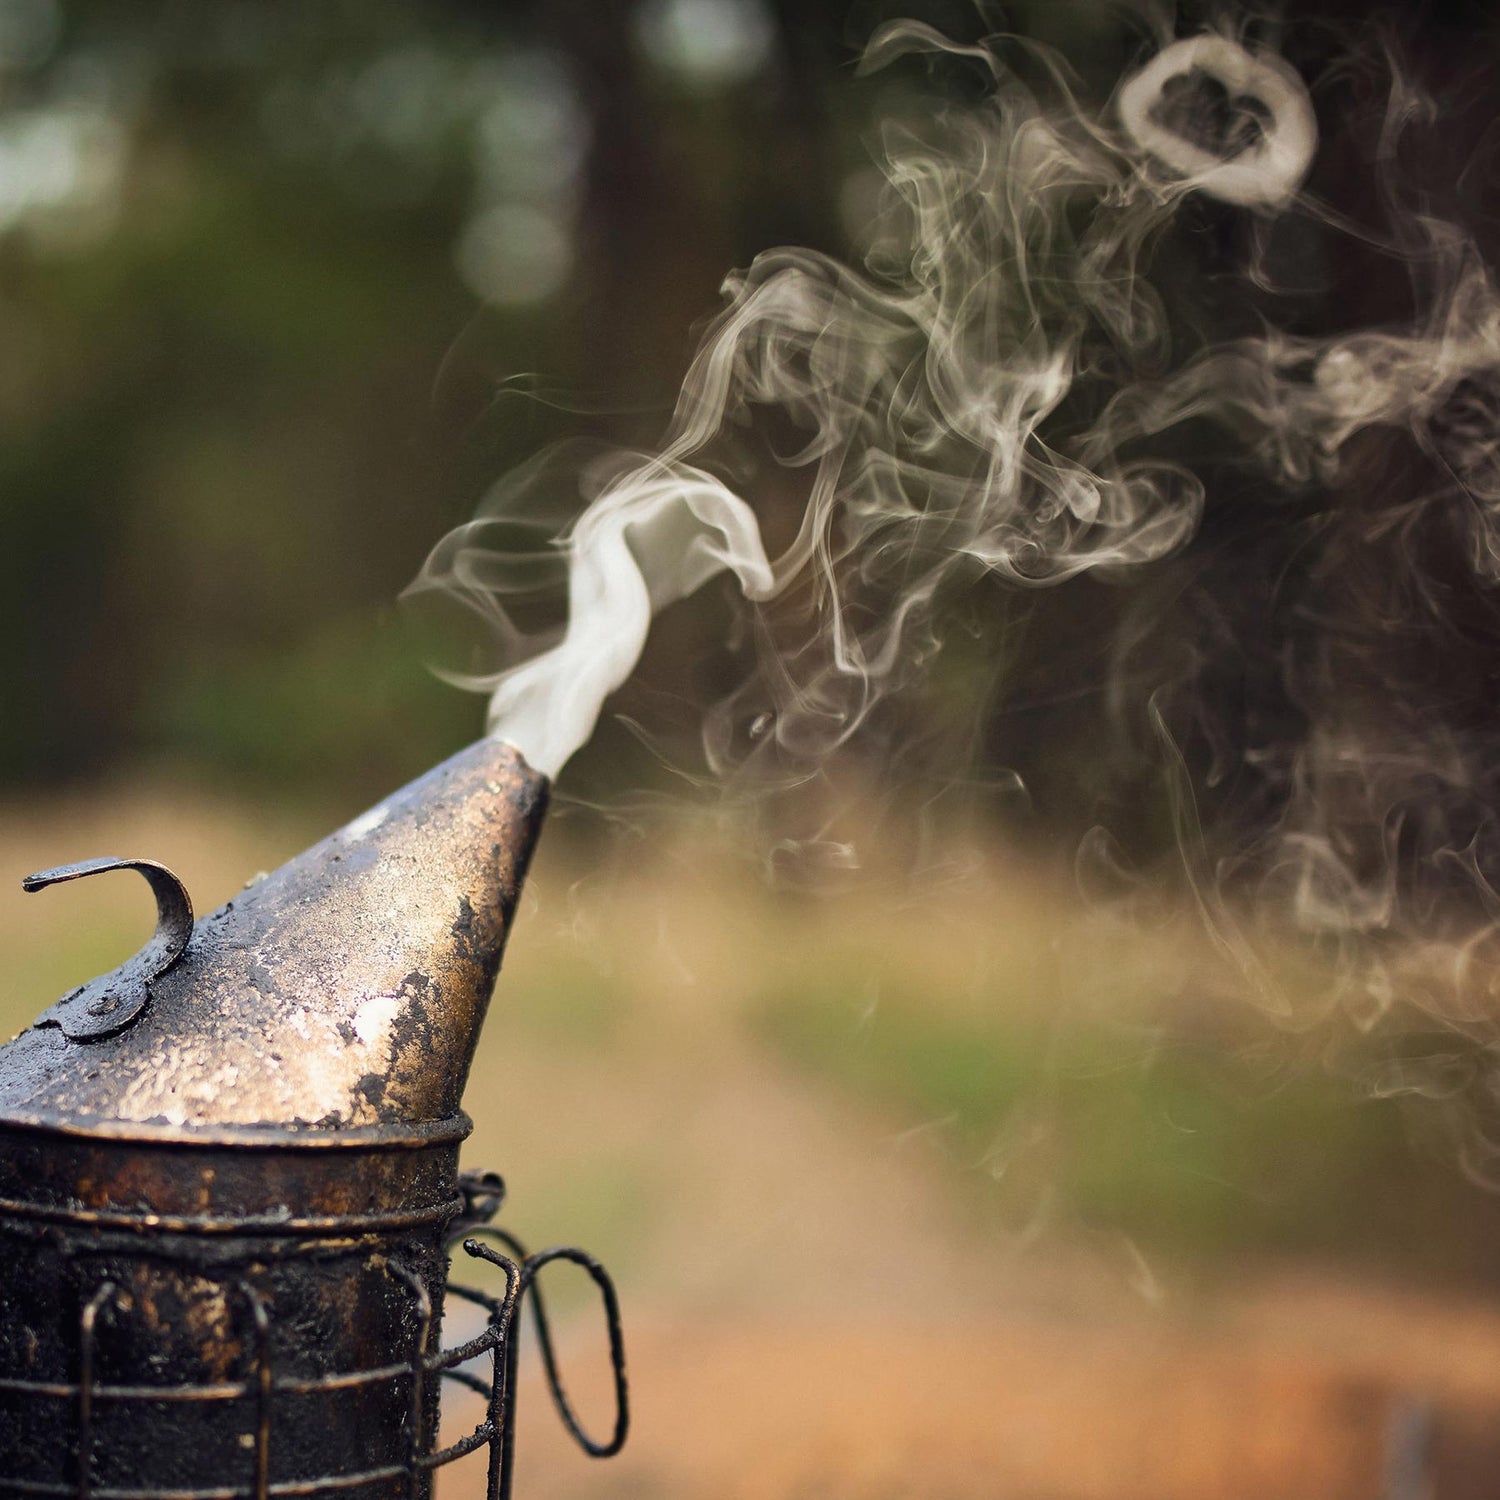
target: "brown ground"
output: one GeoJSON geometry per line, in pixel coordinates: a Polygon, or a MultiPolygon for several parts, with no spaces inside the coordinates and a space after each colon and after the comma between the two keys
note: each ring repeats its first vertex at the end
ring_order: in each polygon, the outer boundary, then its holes
{"type": "MultiPolygon", "coordinates": [[[[1134,1330],[1021,1319],[978,1327],[830,1322],[794,1327],[770,1322],[671,1321],[649,1317],[632,1321],[637,1421],[627,1454],[607,1465],[587,1465],[533,1409],[523,1430],[518,1490],[553,1497],[656,1496],[758,1500],[1016,1497],[1075,1497],[1079,1500],[1346,1500],[1391,1496],[1491,1497],[1496,1491],[1495,1391],[1449,1399],[1433,1412],[1412,1394],[1407,1377],[1383,1378],[1370,1366],[1294,1340],[1268,1349],[1252,1328],[1207,1340],[1169,1329],[1134,1330]],[[1428,1488],[1389,1482],[1402,1446],[1432,1421],[1436,1433],[1428,1488]]],[[[454,1474],[445,1495],[480,1494],[478,1478],[454,1474]]],[[[1399,1332],[1425,1341],[1432,1330],[1419,1318],[1399,1332]]]]}
{"type": "MultiPolygon", "coordinates": [[[[828,914],[770,902],[726,872],[687,859],[638,861],[629,876],[572,883],[577,867],[559,856],[542,870],[518,933],[466,1102],[477,1123],[468,1161],[507,1170],[518,1231],[535,1241],[574,1240],[615,1269],[625,1305],[636,1425],[625,1456],[593,1464],[567,1445],[531,1369],[523,1398],[518,1495],[723,1500],[988,1500],[1346,1500],[1466,1500],[1500,1493],[1500,1304],[1358,1278],[1335,1266],[1178,1266],[1117,1241],[1028,1223],[997,1229],[988,1174],[954,1163],[942,1120],[913,1132],[783,1065],[747,1036],[742,1009],[782,965],[840,966],[857,950],[896,945],[914,966],[1017,965],[1042,938],[1031,891],[979,876],[936,909],[842,908],[828,914]],[[986,918],[1002,895],[1018,936],[997,937],[986,918]],[[1429,1484],[1410,1459],[1430,1426],[1429,1484]]],[[[0,955],[10,976],[4,1018],[17,1026],[68,985],[121,958],[149,923],[149,899],[124,876],[23,899],[14,886],[24,870],[95,853],[148,853],[179,868],[205,910],[320,830],[316,824],[200,800],[186,805],[138,789],[127,795],[0,811],[0,955]]],[[[563,1296],[559,1315],[571,1382],[603,1425],[603,1329],[592,1305],[563,1296]]],[[[444,1475],[444,1500],[483,1493],[473,1464],[444,1475]]],[[[478,1418],[456,1402],[453,1429],[478,1418]]]]}

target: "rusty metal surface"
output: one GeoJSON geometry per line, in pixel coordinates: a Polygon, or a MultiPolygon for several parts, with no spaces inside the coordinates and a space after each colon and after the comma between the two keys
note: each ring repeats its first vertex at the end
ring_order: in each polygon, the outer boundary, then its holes
{"type": "Polygon", "coordinates": [[[470,1126],[461,1115],[423,1131],[352,1131],[353,1141],[341,1136],[303,1137],[296,1150],[268,1141],[254,1145],[99,1138],[0,1125],[0,1219],[150,1235],[181,1234],[211,1236],[255,1234],[266,1237],[337,1232],[368,1232],[449,1220],[457,1209],[457,1151],[470,1126]],[[318,1139],[339,1139],[338,1149],[315,1149],[318,1139]]]}
{"type": "Polygon", "coordinates": [[[461,752],[199,921],[180,959],[146,986],[150,998],[125,1028],[98,1040],[72,1039],[50,1014],[0,1050],[0,1122],[206,1139],[251,1128],[317,1132],[408,1125],[455,1116],[545,802],[548,784],[511,747],[486,739],[461,752]]]}
{"type": "MultiPolygon", "coordinates": [[[[430,1150],[430,1181],[459,1188],[457,1211],[414,1232],[392,1225],[367,1234],[348,1221],[317,1234],[262,1238],[242,1220],[234,1237],[215,1242],[165,1229],[153,1237],[97,1232],[85,1223],[39,1228],[0,1214],[0,1248],[12,1270],[0,1283],[0,1494],[59,1497],[63,1500],[261,1500],[359,1495],[370,1500],[428,1500],[433,1471],[479,1449],[489,1449],[488,1497],[509,1500],[512,1490],[520,1312],[527,1300],[549,1389],[564,1425],[587,1455],[606,1458],[622,1447],[630,1424],[623,1338],[615,1288],[602,1266],[579,1250],[556,1248],[530,1255],[512,1235],[489,1223],[505,1193],[494,1173],[453,1178],[453,1142],[430,1150]],[[589,1436],[567,1398],[542,1298],[539,1273],[558,1260],[581,1266],[601,1294],[614,1387],[615,1419],[608,1437],[589,1436]],[[485,1418],[472,1431],[436,1449],[439,1385],[447,1378],[487,1398],[485,1418]],[[446,1292],[483,1311],[484,1327],[455,1347],[442,1349],[438,1331],[446,1292]],[[460,1244],[473,1263],[487,1262],[502,1274],[502,1294],[447,1282],[447,1256],[460,1244]]],[[[359,1165],[358,1156],[298,1153],[305,1161],[359,1165]]],[[[119,1146],[167,1156],[172,1147],[119,1146]]]]}
{"type": "Polygon", "coordinates": [[[456,1164],[468,1122],[462,1115],[427,1127],[389,1127],[276,1139],[247,1131],[247,1142],[127,1138],[0,1124],[0,1494],[112,1497],[332,1495],[348,1491],[377,1500],[422,1500],[426,1478],[411,1481],[413,1459],[427,1454],[437,1415],[436,1381],[408,1379],[408,1372],[436,1353],[445,1293],[448,1237],[469,1215],[456,1164]]]}
{"type": "MultiPolygon", "coordinates": [[[[423,1474],[412,1483],[413,1460],[429,1452],[437,1418],[437,1383],[408,1376],[436,1353],[447,1273],[446,1230],[457,1201],[439,1219],[412,1226],[331,1221],[316,1233],[272,1233],[253,1221],[211,1238],[163,1225],[152,1233],[103,1231],[87,1224],[39,1225],[0,1214],[0,1248],[10,1269],[0,1283],[0,1494],[169,1497],[191,1494],[331,1496],[348,1490],[380,1500],[413,1500],[429,1493],[423,1474]]],[[[455,1187],[450,1147],[446,1186],[455,1187]]]]}

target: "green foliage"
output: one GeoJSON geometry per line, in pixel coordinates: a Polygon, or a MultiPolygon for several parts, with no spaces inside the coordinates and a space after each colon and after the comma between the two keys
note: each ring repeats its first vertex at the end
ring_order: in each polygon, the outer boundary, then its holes
{"type": "Polygon", "coordinates": [[[447,755],[483,730],[479,703],[442,685],[426,668],[397,622],[360,613],[330,621],[288,649],[193,651],[189,645],[153,687],[148,716],[160,737],[159,744],[197,761],[215,763],[222,773],[250,785],[300,788],[303,793],[339,786],[371,795],[447,755]]]}
{"type": "MultiPolygon", "coordinates": [[[[0,140],[85,115],[109,131],[92,159],[119,176],[86,212],[19,211],[20,188],[0,203],[0,558],[0,786],[94,775],[144,756],[251,780],[311,778],[303,792],[349,794],[392,766],[409,771],[477,732],[480,703],[425,676],[433,645],[389,614],[395,598],[442,534],[470,515],[494,479],[560,435],[651,441],[658,433],[696,321],[713,311],[722,274],[773,239],[817,237],[787,204],[824,206],[835,197],[802,148],[835,127],[816,102],[844,59],[840,43],[804,59],[812,84],[785,125],[778,87],[674,88],[634,43],[631,7],[608,7],[582,27],[543,7],[391,3],[80,4],[63,7],[61,30],[22,65],[0,56],[0,140]],[[466,230],[511,201],[550,203],[568,222],[566,274],[540,301],[507,300],[503,270],[480,287],[461,265],[466,230]]],[[[61,168],[38,191],[70,192],[61,168]]]]}
{"type": "Polygon", "coordinates": [[[932,1126],[950,1142],[956,1170],[991,1173],[1005,1207],[1022,1216],[1038,1207],[1027,1195],[1045,1191],[1065,1217],[1100,1232],[1124,1233],[1153,1249],[1223,1260],[1240,1255],[1323,1254],[1464,1275],[1486,1274],[1494,1208],[1447,1164],[1427,1159],[1414,1148],[1397,1101],[1360,1096],[1348,1082],[1317,1065],[1270,1061],[1233,1045],[1168,1035],[1131,1039],[1117,1031],[1052,1029],[995,1019],[964,1020],[914,996],[887,997],[861,1021],[846,995],[814,990],[769,999],[757,1013],[757,1034],[780,1056],[889,1115],[896,1131],[932,1126]]]}

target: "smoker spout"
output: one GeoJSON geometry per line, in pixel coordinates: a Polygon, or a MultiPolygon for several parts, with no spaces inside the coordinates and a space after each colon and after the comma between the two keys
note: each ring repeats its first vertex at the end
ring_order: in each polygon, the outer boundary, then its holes
{"type": "Polygon", "coordinates": [[[431,1500],[435,1469],[484,1447],[489,1453],[488,1495],[511,1495],[518,1327],[528,1293],[558,1407],[578,1441],[595,1457],[619,1451],[629,1423],[617,1298],[607,1273],[584,1253],[558,1247],[529,1258],[509,1233],[488,1223],[505,1191],[495,1174],[458,1174],[459,1145],[470,1129],[460,1099],[547,795],[547,782],[503,744],[477,743],[197,922],[178,878],[151,860],[94,859],[30,876],[29,890],[126,869],[147,878],[159,902],[157,932],[131,961],[63,996],[0,1055],[0,1497],[358,1497],[362,1500],[431,1500]],[[598,1442],[581,1430],[557,1382],[535,1276],[559,1257],[583,1266],[605,1298],[617,1402],[614,1435],[598,1442]],[[489,1317],[448,1349],[441,1337],[450,1255],[459,1247],[505,1273],[505,1296],[456,1289],[489,1317]],[[453,1374],[475,1389],[480,1354],[492,1371],[483,1421],[462,1439],[439,1449],[440,1383],[453,1374]]]}
{"type": "Polygon", "coordinates": [[[129,1023],[110,1036],[90,1036],[48,1014],[0,1052],[0,1120],[61,1128],[226,1133],[424,1125],[458,1117],[461,1097],[547,797],[548,783],[507,745],[486,739],[464,750],[200,920],[171,966],[153,976],[129,1023]]]}

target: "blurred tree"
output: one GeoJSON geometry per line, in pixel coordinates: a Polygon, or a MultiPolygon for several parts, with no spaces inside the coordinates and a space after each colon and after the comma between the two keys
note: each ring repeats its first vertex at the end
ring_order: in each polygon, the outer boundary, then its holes
{"type": "Polygon", "coordinates": [[[436,538],[468,514],[493,478],[548,440],[578,430],[644,443],[658,432],[699,320],[729,267],[786,236],[838,247],[831,181],[840,155],[826,95],[847,59],[833,3],[775,12],[756,0],[537,5],[131,0],[0,0],[0,514],[11,542],[0,557],[0,779],[71,777],[144,756],[197,762],[219,774],[374,784],[416,767],[476,731],[480,706],[428,676],[423,641],[393,616],[392,602],[436,538]]]}
{"type": "MultiPolygon", "coordinates": [[[[914,98],[902,74],[856,83],[857,48],[881,20],[908,11],[965,39],[1001,24],[1059,47],[1100,98],[1143,43],[1130,8],[1028,1],[1003,8],[950,0],[568,0],[0,0],[0,592],[0,782],[89,775],[124,761],[163,757],[267,784],[378,790],[478,731],[480,706],[426,672],[430,643],[393,605],[433,542],[468,514],[496,477],[552,439],[580,433],[645,445],[658,435],[701,323],[727,270],[784,241],[847,254],[870,194],[866,137],[874,114],[914,98]]],[[[954,644],[935,669],[937,726],[1028,777],[1041,823],[1092,822],[1101,804],[1147,849],[1165,835],[1164,810],[1098,754],[1121,639],[1167,649],[1210,628],[1253,629],[1198,608],[1249,556],[1272,577],[1300,533],[1252,536],[1226,503],[1190,552],[1135,592],[1097,581],[1023,598],[982,584],[954,605],[954,644]]],[[[661,623],[626,707],[683,720],[730,681],[722,599],[711,593],[661,623]]],[[[1488,193],[1456,167],[1482,144],[1483,95],[1459,88],[1468,49],[1495,21],[1477,6],[1441,27],[1422,6],[1398,13],[1403,44],[1457,100],[1445,161],[1483,220],[1488,193]]],[[[1337,314],[1327,288],[1352,281],[1371,307],[1400,302],[1371,257],[1329,246],[1305,227],[1276,251],[1304,284],[1277,312],[1290,328],[1316,331],[1337,314]]],[[[1169,275],[1197,267],[1204,321],[1259,316],[1214,269],[1246,254],[1244,217],[1200,209],[1161,251],[1169,275]]],[[[626,732],[609,724],[578,770],[583,786],[645,773],[626,732]]],[[[1314,67],[1362,6],[1326,0],[1293,38],[1314,67]]],[[[784,532],[800,501],[794,483],[770,476],[755,494],[772,533],[784,532]]],[[[1248,678],[1195,685],[1249,713],[1266,693],[1248,678]]],[[[923,84],[972,96],[979,71],[958,67],[923,84]]],[[[1359,178],[1335,153],[1327,185],[1359,178]]]]}

